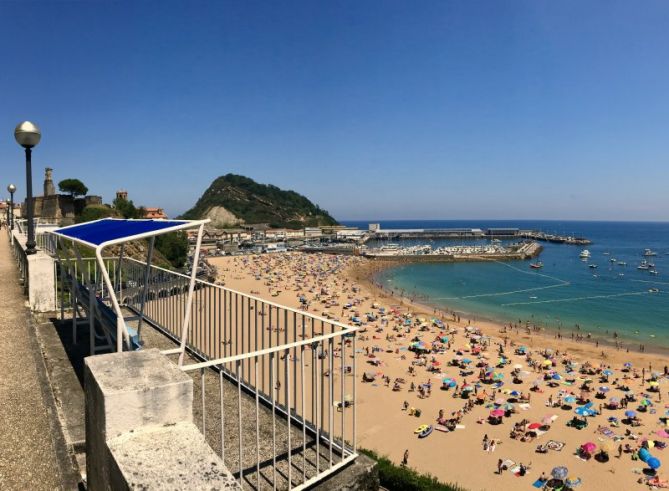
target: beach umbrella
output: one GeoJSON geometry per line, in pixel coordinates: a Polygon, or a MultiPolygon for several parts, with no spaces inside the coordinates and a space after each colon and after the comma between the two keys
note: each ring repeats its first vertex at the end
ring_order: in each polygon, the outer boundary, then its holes
{"type": "Polygon", "coordinates": [[[621,400],[617,397],[611,397],[609,400],[610,403],[614,404],[618,404],[620,401],[621,400]]]}
{"type": "Polygon", "coordinates": [[[610,389],[608,386],[602,386],[598,388],[599,392],[605,393],[611,390],[610,389]]]}
{"type": "Polygon", "coordinates": [[[579,478],[574,479],[568,478],[565,481],[565,483],[568,487],[573,488],[579,486],[581,483],[581,479],[579,478]]]}
{"type": "Polygon", "coordinates": [[[647,461],[646,463],[651,469],[656,470],[661,466],[661,463],[658,458],[654,457],[650,457],[647,461]]]}
{"type": "Polygon", "coordinates": [[[567,468],[563,466],[559,466],[552,469],[551,474],[551,476],[555,479],[563,481],[568,475],[568,470],[567,468]]]}
{"type": "Polygon", "coordinates": [[[545,360],[541,363],[545,366],[550,366],[552,365],[552,361],[547,359],[548,360],[545,360]]]}
{"type": "Polygon", "coordinates": [[[650,381],[648,386],[655,387],[659,386],[659,382],[657,381],[650,381]]]}
{"type": "Polygon", "coordinates": [[[625,412],[625,416],[629,418],[633,418],[636,417],[636,411],[632,410],[628,410],[625,412]]]}
{"type": "Polygon", "coordinates": [[[602,372],[602,374],[606,376],[610,376],[613,375],[614,372],[611,370],[607,369],[602,372]]]}
{"type": "Polygon", "coordinates": [[[642,399],[641,404],[643,406],[652,406],[653,404],[651,400],[647,398],[643,398],[645,399],[642,399]]]}
{"type": "Polygon", "coordinates": [[[528,429],[530,429],[531,430],[540,428],[542,425],[540,423],[536,423],[536,422],[534,423],[530,423],[532,424],[528,425],[528,429]]]}
{"type": "Polygon", "coordinates": [[[632,366],[632,363],[630,362],[625,362],[624,365],[624,367],[629,368],[633,367],[632,366]]]}
{"type": "Polygon", "coordinates": [[[641,448],[638,453],[638,456],[641,461],[645,463],[652,457],[649,451],[645,448],[641,448]]]}
{"type": "Polygon", "coordinates": [[[575,413],[580,416],[593,416],[596,412],[587,407],[583,406],[582,406],[575,409],[575,413]]]}
{"type": "Polygon", "coordinates": [[[463,363],[468,364],[472,363],[472,360],[468,358],[465,358],[460,361],[463,363]]]}
{"type": "Polygon", "coordinates": [[[520,369],[524,366],[521,364],[516,364],[512,367],[515,369],[520,369]]]}
{"type": "Polygon", "coordinates": [[[587,442],[583,444],[582,443],[581,448],[582,450],[587,453],[593,453],[596,449],[597,447],[595,443],[591,442],[587,442]]]}
{"type": "Polygon", "coordinates": [[[555,415],[547,415],[542,418],[542,422],[544,425],[548,425],[552,424],[554,419],[555,415]]]}
{"type": "Polygon", "coordinates": [[[554,380],[561,380],[562,378],[560,374],[559,373],[555,373],[550,377],[554,380]]]}
{"type": "Polygon", "coordinates": [[[493,374],[493,380],[500,380],[504,378],[504,374],[500,372],[497,372],[493,374]]]}
{"type": "Polygon", "coordinates": [[[566,396],[563,400],[565,403],[572,404],[576,402],[576,397],[572,395],[566,396]]]}
{"type": "Polygon", "coordinates": [[[500,409],[495,409],[490,412],[490,415],[494,417],[499,417],[504,416],[505,412],[504,410],[500,409]]]}
{"type": "Polygon", "coordinates": [[[513,411],[515,406],[511,403],[507,403],[503,405],[503,409],[506,411],[513,411]]]}

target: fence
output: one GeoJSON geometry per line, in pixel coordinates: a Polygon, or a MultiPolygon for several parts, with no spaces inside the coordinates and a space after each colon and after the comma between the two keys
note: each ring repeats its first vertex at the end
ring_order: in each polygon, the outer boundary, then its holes
{"type": "Polygon", "coordinates": [[[20,234],[16,231],[8,230],[10,245],[12,253],[17,263],[19,269],[20,277],[23,287],[23,291],[25,295],[28,295],[29,289],[28,261],[25,249],[25,243],[26,237],[20,234]]]}
{"type": "MultiPolygon", "coordinates": [[[[197,279],[190,321],[188,350],[197,361],[181,367],[199,382],[195,412],[202,432],[212,447],[217,450],[243,486],[253,488],[301,489],[322,479],[356,458],[356,423],[355,328],[197,279]]],[[[137,313],[143,310],[144,315],[137,326],[141,336],[142,322],[148,322],[176,341],[180,340],[190,277],[154,266],[147,270],[145,263],[126,258],[120,270],[115,258],[106,258],[106,263],[120,303],[137,313]]],[[[77,271],[78,279],[88,274],[94,282],[98,277],[97,262],[85,259],[85,271],[77,271]]]]}

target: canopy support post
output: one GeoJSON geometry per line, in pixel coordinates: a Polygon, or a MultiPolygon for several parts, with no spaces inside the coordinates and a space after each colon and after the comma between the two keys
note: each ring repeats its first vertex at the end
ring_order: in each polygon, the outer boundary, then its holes
{"type": "Polygon", "coordinates": [[[142,328],[145,304],[146,298],[148,291],[148,284],[150,275],[150,271],[155,243],[155,237],[151,237],[149,243],[149,248],[147,254],[147,265],[145,271],[143,288],[140,306],[140,313],[137,332],[138,332],[138,338],[141,343],[141,332],[142,328]]]}
{"type": "Polygon", "coordinates": [[[126,329],[122,311],[119,304],[115,291],[102,257],[101,252],[102,247],[98,246],[95,250],[96,257],[99,264],[104,282],[109,292],[112,304],[117,316],[117,333],[116,337],[117,347],[117,352],[123,352],[123,340],[125,336],[127,345],[130,346],[130,340],[129,335],[126,329]]]}
{"type": "Polygon", "coordinates": [[[190,320],[191,314],[194,289],[197,272],[201,244],[204,228],[204,222],[199,227],[196,245],[193,257],[190,283],[182,329],[182,335],[180,348],[181,352],[179,356],[178,365],[182,367],[190,324],[190,320]]]}

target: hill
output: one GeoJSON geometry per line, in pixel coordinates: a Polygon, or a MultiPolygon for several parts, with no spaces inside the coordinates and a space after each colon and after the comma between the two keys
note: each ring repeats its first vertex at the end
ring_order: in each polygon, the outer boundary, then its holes
{"type": "Polygon", "coordinates": [[[181,217],[185,219],[193,219],[210,218],[214,226],[222,228],[248,224],[268,223],[271,227],[290,228],[296,229],[308,226],[337,225],[336,220],[326,211],[320,208],[305,197],[293,191],[282,190],[276,186],[261,184],[247,177],[233,174],[228,174],[215,179],[193,207],[181,217]]]}

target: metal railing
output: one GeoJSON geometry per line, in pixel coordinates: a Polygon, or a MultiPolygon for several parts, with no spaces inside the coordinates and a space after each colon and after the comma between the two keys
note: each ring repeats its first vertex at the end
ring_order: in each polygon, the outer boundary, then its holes
{"type": "MultiPolygon", "coordinates": [[[[196,379],[196,403],[194,410],[201,430],[208,442],[222,457],[242,486],[247,488],[300,489],[312,485],[356,458],[355,328],[201,280],[196,280],[187,349],[197,362],[180,367],[196,379]]],[[[119,300],[123,305],[137,313],[142,311],[142,297],[145,301],[138,329],[141,337],[142,322],[148,322],[177,342],[181,339],[189,280],[188,276],[154,266],[147,271],[146,264],[126,257],[119,271],[114,258],[105,259],[119,300]]],[[[76,275],[97,277],[97,262],[85,259],[87,271],[79,271],[76,275]]]]}
{"type": "Polygon", "coordinates": [[[23,287],[24,294],[27,295],[29,291],[29,286],[28,263],[27,256],[25,250],[25,243],[26,237],[15,230],[13,231],[9,230],[8,232],[11,249],[18,266],[20,277],[23,287]]]}

